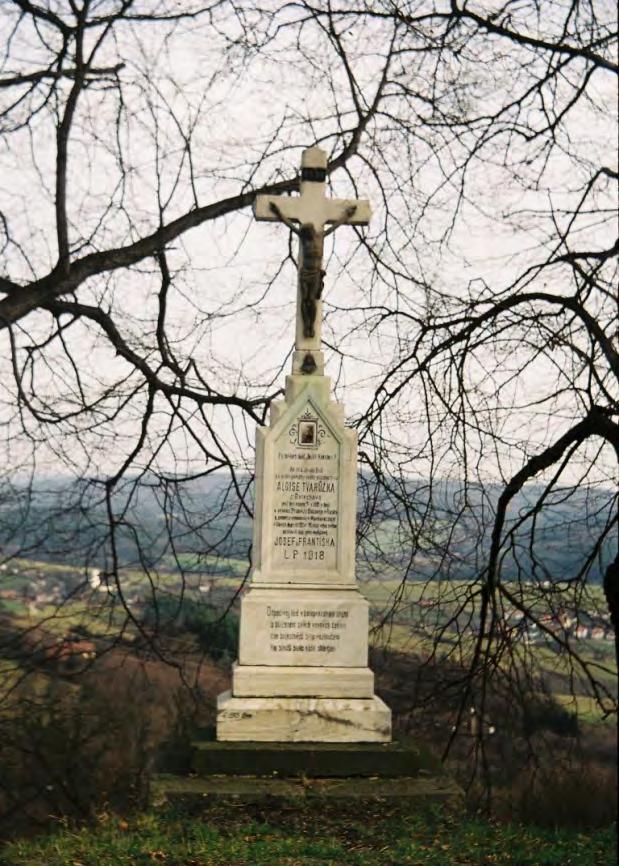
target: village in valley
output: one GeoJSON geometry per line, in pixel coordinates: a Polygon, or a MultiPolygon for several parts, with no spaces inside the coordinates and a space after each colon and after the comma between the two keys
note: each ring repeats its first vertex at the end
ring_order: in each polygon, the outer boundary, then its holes
{"type": "MultiPolygon", "coordinates": [[[[120,604],[116,585],[108,582],[102,570],[23,559],[15,559],[0,566],[0,623],[17,622],[31,626],[41,622],[51,637],[42,650],[46,662],[78,665],[79,660],[92,661],[99,650],[109,647],[110,637],[101,626],[114,608],[121,619],[125,604],[147,632],[153,626],[147,612],[150,606],[148,577],[130,569],[123,577],[124,593],[120,604]]],[[[574,641],[612,660],[614,636],[601,587],[592,587],[586,604],[578,612],[559,606],[560,593],[546,580],[535,586],[531,580],[524,583],[524,591],[539,598],[552,599],[553,612],[548,612],[549,605],[531,604],[532,617],[513,607],[502,610],[498,631],[513,643],[560,650],[559,642],[574,641]]],[[[431,642],[438,625],[447,624],[436,641],[448,647],[463,630],[463,624],[474,629],[475,619],[463,610],[451,622],[450,584],[436,582],[409,583],[407,599],[391,617],[396,643],[399,630],[406,633],[405,646],[415,646],[415,637],[431,642]],[[438,594],[433,592],[433,586],[440,587],[438,594]]],[[[162,597],[172,599],[185,596],[188,604],[208,605],[210,609],[225,611],[234,595],[238,581],[233,564],[226,575],[225,560],[219,560],[216,574],[192,570],[185,574],[171,572],[160,575],[162,597]]],[[[393,590],[393,581],[374,581],[365,585],[371,604],[370,612],[372,624],[381,622],[393,590]]],[[[134,643],[139,632],[133,627],[123,631],[122,641],[127,645],[134,643]]],[[[183,629],[183,608],[175,610],[175,630],[183,629]]],[[[461,583],[454,581],[452,587],[459,588],[461,583]]],[[[380,632],[375,639],[381,643],[380,632]]]]}

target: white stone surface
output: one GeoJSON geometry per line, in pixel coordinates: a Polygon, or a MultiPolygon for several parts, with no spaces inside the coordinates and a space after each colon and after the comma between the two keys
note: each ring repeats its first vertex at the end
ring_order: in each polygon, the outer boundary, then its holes
{"type": "Polygon", "coordinates": [[[370,699],[296,698],[263,698],[233,697],[229,691],[218,696],[217,739],[224,741],[293,742],[388,742],[391,738],[391,713],[387,706],[376,696],[370,699]]]}
{"type": "MultiPolygon", "coordinates": [[[[325,181],[310,181],[301,179],[299,196],[257,195],[254,204],[254,215],[258,221],[281,221],[271,208],[271,203],[275,203],[285,218],[301,224],[312,223],[317,230],[322,230],[327,223],[332,223],[342,220],[348,210],[354,208],[354,212],[350,216],[345,218],[345,224],[358,225],[367,225],[371,218],[371,208],[368,200],[329,199],[325,197],[325,181]]],[[[305,149],[302,158],[302,168],[324,170],[327,164],[326,153],[318,147],[305,149]]]]}
{"type": "Polygon", "coordinates": [[[232,693],[234,697],[308,697],[372,698],[374,693],[374,676],[370,668],[330,667],[297,667],[240,665],[235,662],[232,678],[232,693]]]}
{"type": "MultiPolygon", "coordinates": [[[[371,209],[368,200],[330,199],[325,197],[327,155],[321,148],[313,147],[303,151],[300,190],[299,196],[261,194],[254,200],[254,214],[257,220],[278,222],[283,219],[291,229],[293,222],[303,226],[312,226],[317,235],[317,243],[321,260],[326,226],[329,222],[335,225],[367,225],[371,217],[371,209]]],[[[307,336],[304,332],[301,310],[302,291],[300,281],[297,290],[297,312],[295,338],[295,348],[303,352],[320,353],[321,343],[322,303],[319,297],[315,298],[314,336],[307,336]]],[[[303,246],[300,242],[298,255],[299,271],[303,269],[304,255],[303,246]]],[[[316,372],[322,375],[323,369],[322,358],[319,359],[316,372]]],[[[293,369],[298,369],[298,364],[293,363],[293,369]]]]}
{"type": "Polygon", "coordinates": [[[343,406],[329,400],[330,383],[324,375],[288,375],[284,400],[272,405],[270,427],[257,430],[254,559],[249,586],[241,602],[239,657],[233,673],[233,691],[218,700],[217,737],[221,740],[348,742],[388,742],[391,736],[391,712],[373,693],[373,675],[367,666],[369,605],[358,590],[355,575],[356,469],[356,434],[345,427],[343,406]]]}
{"type": "Polygon", "coordinates": [[[320,334],[323,242],[326,224],[366,224],[371,213],[368,202],[325,198],[326,153],[316,147],[304,151],[299,197],[257,196],[254,209],[257,219],[283,220],[300,238],[296,333],[291,375],[286,377],[285,399],[272,403],[269,426],[256,430],[256,473],[252,573],[241,606],[239,658],[233,672],[233,690],[218,697],[217,738],[221,740],[348,742],[385,742],[391,739],[391,712],[373,692],[373,675],[368,666],[368,603],[359,593],[355,577],[356,472],[357,434],[345,425],[343,405],[330,400],[330,380],[325,376],[320,334]],[[293,222],[306,227],[298,232],[293,222]]]}
{"type": "Polygon", "coordinates": [[[366,667],[368,658],[368,603],[357,590],[306,589],[284,590],[255,588],[250,589],[242,601],[239,646],[239,661],[241,665],[366,667]]]}
{"type": "Polygon", "coordinates": [[[286,583],[355,584],[354,574],[356,495],[356,435],[344,427],[341,407],[325,400],[324,377],[289,376],[290,396],[285,403],[274,408],[270,428],[259,428],[257,432],[256,475],[256,512],[254,518],[254,564],[251,583],[286,583]]]}

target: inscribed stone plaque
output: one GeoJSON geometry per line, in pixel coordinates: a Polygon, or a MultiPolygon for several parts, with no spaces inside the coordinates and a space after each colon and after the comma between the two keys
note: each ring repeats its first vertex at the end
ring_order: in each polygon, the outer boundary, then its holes
{"type": "Polygon", "coordinates": [[[340,483],[340,443],[308,401],[279,436],[274,447],[272,515],[272,568],[276,571],[290,571],[291,567],[320,571],[337,569],[340,483]]]}
{"type": "Polygon", "coordinates": [[[239,653],[240,664],[269,665],[350,666],[361,667],[367,665],[368,603],[360,596],[335,594],[321,598],[316,594],[300,592],[296,595],[280,596],[258,593],[246,597],[243,601],[239,653]]]}

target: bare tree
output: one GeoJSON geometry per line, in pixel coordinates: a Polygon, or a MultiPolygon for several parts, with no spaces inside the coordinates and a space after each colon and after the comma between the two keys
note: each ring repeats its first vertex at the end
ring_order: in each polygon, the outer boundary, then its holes
{"type": "Polygon", "coordinates": [[[617,625],[616,496],[617,417],[616,152],[612,152],[617,71],[615,22],[607,4],[581,0],[496,4],[407,2],[185,3],[110,0],[70,2],[11,0],[2,9],[4,44],[0,73],[2,152],[0,307],[4,370],[0,415],[5,449],[2,516],[7,557],[46,547],[100,567],[125,620],[162,653],[131,594],[125,571],[132,561],[148,578],[150,599],[161,599],[163,570],[172,567],[185,578],[187,551],[249,558],[253,432],[279,392],[294,306],[292,252],[282,259],[277,235],[254,234],[250,207],[257,193],[296,191],[299,150],[316,142],[329,152],[328,177],[336,194],[369,194],[377,212],[369,232],[347,230],[328,251],[325,337],[333,378],[355,415],[361,446],[360,559],[369,574],[398,577],[385,623],[407,608],[411,581],[451,579],[449,612],[427,626],[436,653],[449,630],[462,637],[449,657],[462,662],[457,730],[473,698],[483,718],[487,679],[527,668],[532,656],[509,623],[521,620],[546,636],[608,713],[617,707],[607,664],[591,662],[558,617],[583,610],[592,571],[603,569],[611,621],[617,625]],[[581,548],[572,572],[560,573],[546,550],[558,532],[581,548]],[[52,484],[56,519],[36,520],[50,473],[72,478],[61,497],[52,484]],[[218,489],[217,504],[206,514],[201,496],[209,475],[218,489]]]}

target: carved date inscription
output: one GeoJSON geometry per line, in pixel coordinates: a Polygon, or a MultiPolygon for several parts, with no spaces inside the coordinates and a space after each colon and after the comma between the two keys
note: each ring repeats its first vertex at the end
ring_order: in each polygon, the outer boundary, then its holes
{"type": "Polygon", "coordinates": [[[340,444],[308,403],[289,428],[281,434],[276,443],[273,480],[273,545],[272,568],[281,570],[293,568],[316,570],[337,569],[339,501],[339,470],[340,444]]]}

